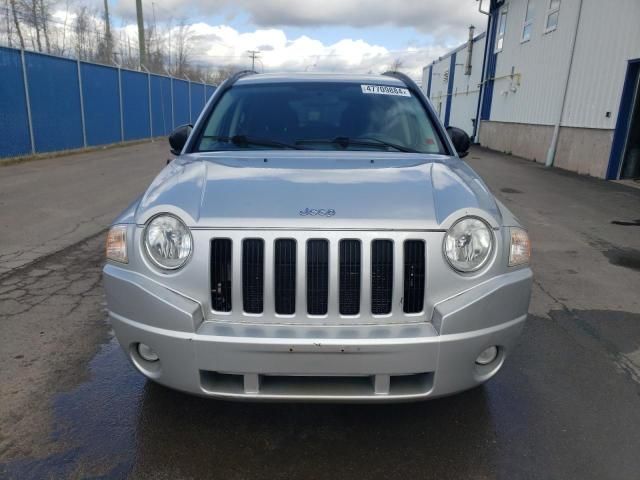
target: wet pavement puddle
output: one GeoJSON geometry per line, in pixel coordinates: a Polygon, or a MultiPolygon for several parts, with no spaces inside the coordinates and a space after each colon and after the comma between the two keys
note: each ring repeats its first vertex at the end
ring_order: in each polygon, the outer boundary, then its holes
{"type": "Polygon", "coordinates": [[[135,428],[145,390],[146,380],[129,365],[116,340],[113,336],[108,343],[104,344],[88,366],[91,380],[80,385],[71,391],[57,394],[53,400],[52,406],[54,422],[51,441],[63,445],[65,450],[45,458],[13,461],[0,467],[0,472],[11,478],[122,478],[130,471],[135,450],[135,437],[131,435],[135,428]]]}

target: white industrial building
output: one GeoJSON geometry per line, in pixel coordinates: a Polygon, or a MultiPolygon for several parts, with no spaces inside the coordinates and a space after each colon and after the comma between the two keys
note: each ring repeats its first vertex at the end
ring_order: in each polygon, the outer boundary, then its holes
{"type": "Polygon", "coordinates": [[[569,170],[609,179],[640,178],[640,0],[491,0],[488,4],[488,24],[486,34],[480,34],[471,41],[428,65],[423,72],[423,88],[446,124],[463,128],[483,146],[569,170]]]}

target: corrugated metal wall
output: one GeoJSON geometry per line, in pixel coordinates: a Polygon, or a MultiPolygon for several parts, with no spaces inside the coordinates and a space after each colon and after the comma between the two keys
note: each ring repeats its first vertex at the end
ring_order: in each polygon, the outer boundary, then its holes
{"type": "Polygon", "coordinates": [[[447,56],[433,64],[431,94],[431,100],[435,109],[438,114],[441,121],[444,122],[446,110],[448,81],[449,76],[450,58],[447,56]]]}
{"type": "Polygon", "coordinates": [[[456,64],[458,64],[454,78],[453,93],[451,100],[451,112],[450,125],[463,129],[471,136],[474,134],[473,121],[476,117],[479,97],[479,86],[481,79],[485,41],[484,35],[474,43],[472,58],[472,66],[471,75],[465,75],[464,67],[467,57],[467,48],[458,52],[456,64]]]}
{"type": "Polygon", "coordinates": [[[479,93],[479,85],[481,81],[485,43],[485,33],[475,37],[473,50],[471,75],[465,75],[464,67],[467,57],[467,45],[457,49],[450,54],[437,60],[431,67],[425,67],[423,75],[423,89],[426,93],[428,89],[428,82],[429,68],[432,68],[430,98],[443,124],[447,120],[446,112],[449,105],[449,125],[464,129],[470,136],[474,134],[473,121],[476,117],[479,93]],[[454,73],[452,76],[452,64],[454,73]],[[453,80],[451,85],[448,83],[453,80]]]}
{"type": "Polygon", "coordinates": [[[1,47],[0,52],[0,130],[0,157],[9,157],[95,146],[168,134],[176,125],[194,122],[205,105],[205,91],[208,99],[216,87],[162,76],[84,62],[43,54],[1,47]],[[33,134],[32,146],[29,124],[29,107],[33,134]],[[172,98],[172,82],[176,91],[172,98]],[[25,79],[28,89],[25,93],[25,79]]]}
{"type": "Polygon", "coordinates": [[[584,0],[581,20],[573,63],[571,76],[562,123],[565,126],[611,129],[615,128],[626,73],[629,60],[640,58],[640,0],[617,0],[613,2],[604,2],[596,0],[584,0]],[[607,117],[606,112],[611,112],[611,116],[607,117]]]}
{"type": "Polygon", "coordinates": [[[521,43],[522,29],[525,16],[526,0],[512,0],[500,10],[508,9],[503,50],[497,54],[497,62],[490,120],[495,121],[550,125],[556,121],[562,101],[562,82],[565,77],[570,55],[570,46],[577,14],[577,0],[562,0],[558,27],[555,31],[545,34],[544,29],[545,15],[549,0],[530,0],[535,9],[535,15],[531,39],[527,42],[521,43]],[[518,74],[512,78],[511,73],[518,74]]]}
{"type": "MultiPolygon", "coordinates": [[[[511,0],[504,8],[508,8],[507,25],[503,50],[497,54],[497,67],[495,84],[490,120],[495,121],[545,125],[552,125],[557,121],[561,106],[564,83],[569,68],[571,40],[576,27],[579,0],[561,0],[558,27],[553,31],[545,33],[546,12],[549,4],[549,0],[529,0],[535,7],[535,17],[530,41],[520,42],[527,0],[511,0]],[[517,77],[510,78],[512,72],[520,74],[519,85],[517,77]]],[[[562,125],[583,128],[614,129],[628,60],[640,57],[640,2],[636,0],[617,0],[611,3],[599,0],[584,0],[562,125]]]]}

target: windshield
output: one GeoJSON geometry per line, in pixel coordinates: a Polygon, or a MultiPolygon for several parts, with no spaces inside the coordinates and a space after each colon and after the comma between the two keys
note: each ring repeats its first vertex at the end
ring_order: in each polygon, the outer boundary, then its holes
{"type": "Polygon", "coordinates": [[[323,150],[337,150],[398,151],[428,153],[442,153],[446,152],[423,105],[408,89],[391,86],[323,82],[319,83],[298,83],[238,85],[225,92],[213,110],[200,137],[195,146],[195,151],[208,151],[254,149],[267,150],[293,148],[323,150]]]}

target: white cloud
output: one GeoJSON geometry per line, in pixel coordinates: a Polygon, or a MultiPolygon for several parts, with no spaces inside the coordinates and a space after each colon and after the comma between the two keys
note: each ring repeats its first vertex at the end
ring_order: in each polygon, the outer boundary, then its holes
{"type": "Polygon", "coordinates": [[[305,35],[290,40],[281,29],[260,29],[252,32],[242,33],[226,25],[211,26],[205,23],[191,24],[192,59],[199,63],[212,66],[227,65],[250,66],[247,50],[260,50],[259,58],[255,69],[262,71],[293,71],[356,72],[365,73],[370,71],[376,73],[386,71],[398,58],[402,63],[402,70],[418,80],[423,66],[446,51],[446,46],[435,46],[418,49],[413,47],[402,50],[389,50],[383,46],[371,44],[359,39],[343,39],[335,43],[325,45],[321,41],[305,35]]]}
{"type": "MultiPolygon", "coordinates": [[[[156,16],[160,22],[185,17],[191,25],[192,41],[192,60],[211,66],[231,65],[250,66],[246,50],[261,50],[257,69],[267,71],[319,71],[382,72],[399,59],[402,63],[401,70],[419,80],[423,66],[466,40],[468,25],[475,24],[482,31],[487,18],[477,12],[477,0],[395,0],[391,1],[351,0],[218,0],[212,5],[212,0],[161,0],[154,3],[156,16]],[[414,29],[428,46],[419,48],[411,47],[393,51],[382,45],[373,44],[358,38],[345,38],[328,45],[313,37],[314,26],[347,26],[363,29],[363,37],[366,28],[385,26],[414,29]],[[254,25],[254,30],[242,33],[227,25],[211,25],[204,22],[189,22],[189,18],[209,18],[213,13],[229,18],[241,15],[254,25]],[[285,27],[304,27],[306,35],[288,39],[285,27]]],[[[115,14],[135,28],[134,1],[119,0],[113,9],[115,14]]],[[[151,2],[142,0],[147,18],[152,15],[151,2]]]]}
{"type": "MultiPolygon", "coordinates": [[[[214,13],[232,16],[240,14],[247,15],[250,21],[258,27],[315,26],[335,25],[357,27],[367,27],[387,25],[401,27],[412,27],[421,32],[436,37],[442,36],[457,37],[471,24],[480,25],[486,23],[486,17],[478,13],[477,0],[385,0],[227,0],[162,0],[155,3],[157,15],[166,19],[199,16],[208,17],[214,13]]],[[[135,18],[135,3],[128,0],[118,0],[114,10],[117,15],[127,18],[135,18]]],[[[151,14],[151,2],[142,2],[147,14],[151,14]]]]}

